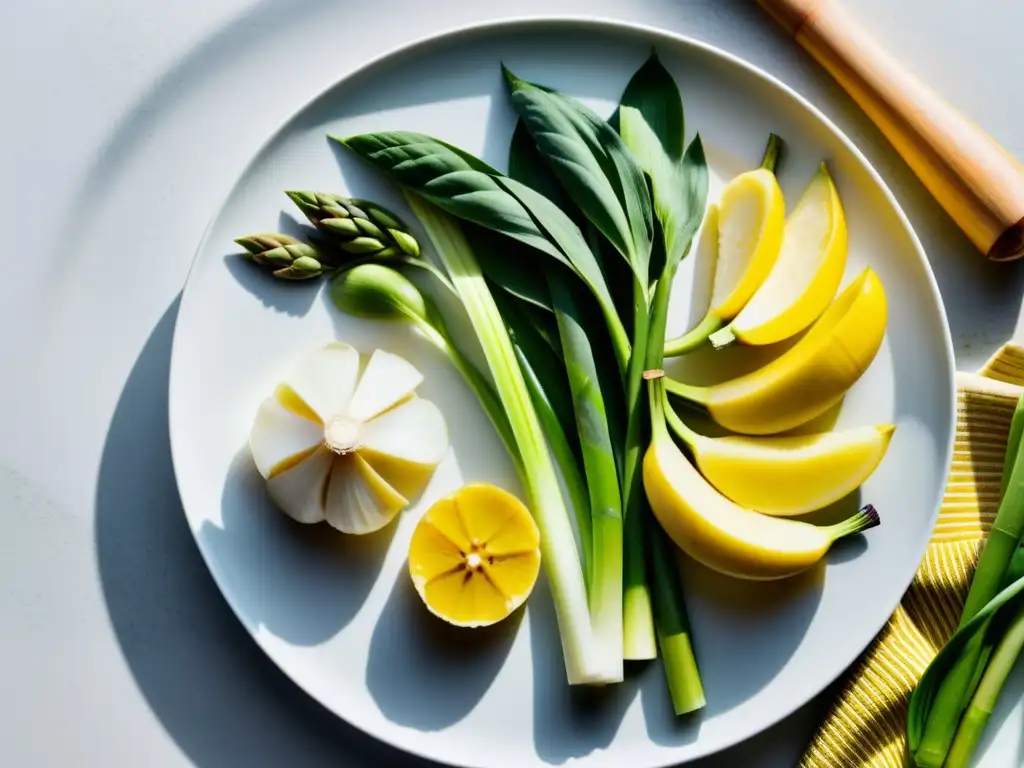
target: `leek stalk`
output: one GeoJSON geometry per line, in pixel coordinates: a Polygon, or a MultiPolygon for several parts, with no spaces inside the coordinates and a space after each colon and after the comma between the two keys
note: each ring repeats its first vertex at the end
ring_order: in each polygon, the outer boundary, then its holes
{"type": "Polygon", "coordinates": [[[464,306],[484,352],[499,397],[507,412],[513,435],[522,456],[522,478],[529,505],[540,528],[542,559],[554,602],[569,684],[601,683],[610,682],[606,670],[602,668],[602,655],[591,624],[585,581],[573,532],[551,455],[510,337],[475,257],[455,220],[415,194],[406,192],[407,201],[423,225],[464,306]]]}

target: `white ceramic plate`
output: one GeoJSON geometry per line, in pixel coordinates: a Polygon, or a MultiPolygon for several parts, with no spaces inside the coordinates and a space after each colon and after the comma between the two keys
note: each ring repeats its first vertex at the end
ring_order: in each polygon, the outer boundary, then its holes
{"type": "MultiPolygon", "coordinates": [[[[172,451],[182,500],[199,548],[226,598],[259,645],[298,684],[340,717],[398,747],[451,765],[496,768],[562,764],[651,768],[684,762],[730,746],[782,719],[832,682],[866,646],[896,606],[923,552],[938,507],[952,444],[954,388],[951,346],[942,306],[920,245],[890,193],[859,152],[815,109],[775,80],[727,54],[666,32],[599,21],[548,20],[499,24],[459,31],[390,54],[347,77],[302,110],[256,156],[209,227],[184,291],[175,332],[170,395],[172,451]],[[567,688],[550,599],[542,580],[524,612],[488,631],[456,631],[429,616],[412,590],[405,569],[406,545],[416,520],[431,501],[469,480],[486,480],[519,491],[512,467],[468,388],[434,350],[401,327],[355,320],[333,309],[319,285],[277,284],[238,259],[233,237],[288,227],[296,213],[282,191],[295,188],[342,192],[377,200],[406,213],[396,190],[329,143],[325,135],[392,129],[423,131],[453,142],[502,168],[513,123],[498,69],[502,60],[519,75],[569,92],[604,114],[610,114],[624,85],[654,44],[681,87],[690,131],[702,132],[714,178],[712,196],[724,180],[756,164],[769,130],[784,136],[790,146],[780,178],[791,205],[821,159],[828,160],[846,208],[850,232],[848,279],[870,263],[888,288],[890,313],[887,337],[875,361],[838,412],[838,425],[892,422],[898,427],[886,459],[861,492],[883,515],[883,526],[833,549],[827,567],[787,582],[760,586],[722,578],[695,566],[687,568],[687,593],[708,703],[698,718],[674,719],[658,663],[632,667],[627,682],[601,693],[567,688]],[[438,403],[449,420],[453,447],[422,498],[383,534],[365,540],[292,524],[269,504],[245,444],[254,409],[300,352],[335,337],[366,349],[381,346],[407,357],[427,375],[420,393],[438,403]]],[[[679,331],[704,310],[699,253],[680,271],[669,331],[679,331]]],[[[741,367],[752,359],[741,351],[724,359],[741,367]]]]}

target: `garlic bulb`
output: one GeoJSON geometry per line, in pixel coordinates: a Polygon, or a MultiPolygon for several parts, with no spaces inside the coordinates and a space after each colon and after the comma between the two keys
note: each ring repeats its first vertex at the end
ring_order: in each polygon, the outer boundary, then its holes
{"type": "Polygon", "coordinates": [[[266,481],[269,494],[282,511],[300,523],[326,522],[344,533],[366,534],[383,528],[425,488],[449,445],[446,422],[436,405],[414,395],[423,378],[421,373],[403,358],[380,349],[374,351],[361,375],[360,353],[348,344],[332,341],[301,358],[291,373],[259,407],[250,434],[250,449],[257,468],[266,481]]]}

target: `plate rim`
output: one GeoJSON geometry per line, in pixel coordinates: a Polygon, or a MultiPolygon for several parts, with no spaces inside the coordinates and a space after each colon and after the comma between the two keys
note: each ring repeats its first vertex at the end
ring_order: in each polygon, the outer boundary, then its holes
{"type": "MultiPolygon", "coordinates": [[[[739,56],[707,42],[659,26],[599,15],[577,14],[529,14],[474,22],[419,36],[341,71],[332,81],[293,108],[265,138],[240,169],[203,229],[184,280],[172,335],[168,387],[168,420],[170,453],[177,487],[189,530],[210,575],[237,620],[264,655],[311,700],[353,728],[399,752],[455,768],[483,768],[480,764],[451,760],[418,746],[396,743],[385,730],[341,715],[290,674],[255,632],[244,623],[230,591],[226,590],[199,536],[190,523],[181,488],[175,421],[172,415],[181,341],[179,321],[190,295],[193,275],[216,222],[221,218],[239,182],[271,146],[278,141],[291,123],[327,92],[393,58],[407,56],[430,46],[457,43],[460,38],[470,39],[480,34],[562,27],[590,28],[608,32],[627,32],[689,48],[736,67],[794,100],[847,149],[877,186],[905,230],[924,269],[927,286],[935,302],[941,322],[942,347],[945,351],[949,430],[942,457],[941,486],[936,492],[928,522],[928,532],[914,552],[897,598],[863,646],[817,686],[813,686],[808,698],[778,709],[754,727],[739,729],[724,743],[700,750],[680,759],[667,752],[664,758],[646,764],[641,768],[668,768],[704,759],[745,742],[782,722],[812,701],[850,669],[884,627],[898,607],[925,554],[940,511],[956,437],[956,406],[957,394],[955,354],[945,305],[929,260],[918,235],[894,193],[879,172],[847,134],[808,99],[774,75],[739,56]]],[[[585,766],[590,756],[584,756],[575,761],[585,766]]]]}

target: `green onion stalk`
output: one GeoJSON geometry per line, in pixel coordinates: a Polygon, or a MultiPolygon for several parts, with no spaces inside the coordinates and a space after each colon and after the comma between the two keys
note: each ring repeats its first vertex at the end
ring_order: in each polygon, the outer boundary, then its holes
{"type": "Polygon", "coordinates": [[[987,720],[985,713],[990,711],[1020,650],[1020,624],[1024,611],[1024,576],[1020,576],[1001,591],[958,629],[929,665],[909,699],[907,727],[908,749],[914,765],[920,768],[959,768],[967,763],[987,720]],[[977,677],[978,683],[973,690],[963,693],[965,677],[968,683],[977,677]]]}
{"type": "MultiPolygon", "coordinates": [[[[566,383],[554,378],[566,375],[560,359],[562,355],[560,343],[553,343],[523,310],[522,302],[503,291],[497,289],[492,295],[507,326],[509,335],[540,421],[553,454],[561,472],[575,517],[584,573],[589,583],[593,541],[590,500],[582,466],[582,452],[577,434],[572,431],[575,425],[571,392],[566,383]],[[566,418],[565,414],[572,414],[573,418],[566,418]]],[[[557,327],[553,335],[557,338],[557,327]]]]}
{"type": "Polygon", "coordinates": [[[595,358],[590,338],[584,324],[574,285],[549,266],[546,270],[570,387],[588,490],[591,516],[591,557],[586,567],[591,619],[608,674],[621,680],[623,675],[623,518],[617,466],[595,358]]]}
{"type": "Polygon", "coordinates": [[[647,579],[645,549],[644,495],[640,478],[640,468],[644,443],[644,426],[643,375],[648,347],[649,307],[646,286],[634,279],[634,324],[632,348],[626,378],[627,433],[623,469],[622,491],[624,502],[624,576],[623,595],[624,657],[628,660],[644,660],[656,658],[657,652],[651,596],[647,579]]]}
{"type": "Polygon", "coordinates": [[[1019,450],[1021,437],[1024,432],[1024,394],[1017,403],[1012,419],[1003,476],[1003,493],[995,520],[986,541],[975,571],[961,617],[960,626],[968,621],[997,594],[1024,532],[1024,454],[1019,450]]]}
{"type": "MultiPolygon", "coordinates": [[[[972,731],[984,725],[980,715],[990,703],[993,692],[997,693],[1005,674],[998,669],[990,673],[996,654],[1003,666],[1013,647],[1014,639],[999,641],[999,634],[986,625],[974,632],[959,646],[960,650],[934,695],[934,703],[921,727],[921,736],[914,753],[916,764],[922,768],[940,768],[944,766],[956,740],[958,759],[965,760],[979,736],[972,731]],[[964,736],[958,736],[965,714],[976,700],[977,704],[964,736]]],[[[957,636],[978,623],[1014,572],[1024,533],[1024,452],[1019,450],[1021,437],[1024,432],[1024,396],[1018,401],[1012,420],[1004,467],[1003,492],[996,518],[978,562],[960,619],[957,636]]]]}
{"type": "Polygon", "coordinates": [[[507,329],[477,261],[457,221],[414,193],[406,192],[407,200],[424,227],[461,300],[480,343],[495,383],[497,395],[508,417],[513,439],[521,456],[520,473],[528,501],[541,533],[541,553],[556,612],[569,684],[599,684],[617,681],[613,671],[608,669],[592,624],[584,575],[571,523],[553,460],[525,378],[507,329]]]}
{"type": "Polygon", "coordinates": [[[982,734],[993,712],[1002,689],[1024,646],[1024,610],[1020,610],[994,649],[976,690],[957,728],[943,768],[967,768],[982,734]]]}
{"type": "Polygon", "coordinates": [[[412,323],[420,330],[424,337],[448,357],[476,395],[518,468],[522,461],[507,415],[491,384],[468,358],[454,344],[443,318],[436,308],[409,279],[391,267],[375,263],[360,265],[339,273],[331,284],[331,297],[334,304],[343,311],[354,316],[379,320],[404,320],[412,323]]]}
{"type": "MultiPolygon", "coordinates": [[[[643,522],[652,551],[651,567],[655,609],[655,623],[672,701],[676,714],[680,715],[702,708],[706,702],[693,645],[688,617],[672,544],[645,504],[641,508],[643,522]]],[[[661,370],[670,293],[678,265],[678,261],[667,265],[655,289],[651,313],[652,319],[647,358],[648,397],[652,434],[666,433],[663,439],[668,439],[665,415],[667,397],[664,391],[661,370]]]]}

